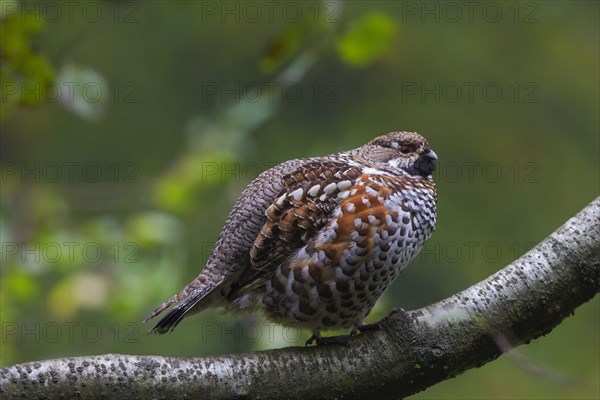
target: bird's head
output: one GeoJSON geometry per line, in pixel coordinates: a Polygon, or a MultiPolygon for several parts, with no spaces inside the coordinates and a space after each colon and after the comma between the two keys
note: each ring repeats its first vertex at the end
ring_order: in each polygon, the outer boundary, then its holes
{"type": "Polygon", "coordinates": [[[421,177],[428,177],[435,171],[437,156],[435,152],[431,149],[426,139],[420,135],[414,132],[392,132],[385,135],[380,136],[372,140],[361,149],[361,157],[375,168],[381,169],[399,175],[421,177]]]}

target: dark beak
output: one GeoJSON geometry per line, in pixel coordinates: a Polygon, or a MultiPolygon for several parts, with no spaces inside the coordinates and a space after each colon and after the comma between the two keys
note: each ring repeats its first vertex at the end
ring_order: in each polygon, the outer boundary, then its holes
{"type": "Polygon", "coordinates": [[[436,161],[438,160],[438,157],[436,153],[431,149],[428,152],[423,155],[424,156],[436,161]]]}
{"type": "Polygon", "coordinates": [[[435,171],[436,167],[435,162],[438,158],[437,154],[431,149],[426,153],[422,154],[415,162],[415,167],[419,174],[424,177],[431,175],[435,171]]]}

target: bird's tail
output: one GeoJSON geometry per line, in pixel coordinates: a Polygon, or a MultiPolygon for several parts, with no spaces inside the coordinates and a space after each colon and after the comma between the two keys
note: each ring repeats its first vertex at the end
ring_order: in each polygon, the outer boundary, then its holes
{"type": "Polygon", "coordinates": [[[216,287],[220,286],[220,282],[210,283],[205,283],[196,279],[187,286],[181,291],[173,296],[152,312],[143,322],[146,322],[160,314],[174,303],[180,302],[147,333],[154,334],[163,334],[171,331],[180,323],[183,318],[191,312],[196,313],[208,307],[213,303],[212,296],[208,296],[216,287]]]}

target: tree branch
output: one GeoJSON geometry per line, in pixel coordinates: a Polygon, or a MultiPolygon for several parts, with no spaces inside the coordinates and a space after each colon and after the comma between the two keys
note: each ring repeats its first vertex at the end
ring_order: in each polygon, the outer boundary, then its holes
{"type": "Polygon", "coordinates": [[[381,330],[357,335],[350,340],[349,346],[334,345],[305,348],[293,347],[268,351],[215,357],[185,358],[112,354],[48,360],[5,367],[0,370],[0,394],[3,398],[118,397],[123,399],[154,398],[280,398],[285,394],[288,399],[359,398],[376,393],[378,398],[399,398],[418,392],[436,383],[493,360],[510,347],[528,342],[549,332],[580,305],[594,297],[600,286],[600,198],[598,198],[525,255],[485,280],[443,301],[412,312],[395,314],[383,321],[381,330]]]}

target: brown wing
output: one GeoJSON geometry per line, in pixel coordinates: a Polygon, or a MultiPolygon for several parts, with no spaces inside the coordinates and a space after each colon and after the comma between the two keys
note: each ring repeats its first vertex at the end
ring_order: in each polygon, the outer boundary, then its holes
{"type": "Polygon", "coordinates": [[[329,221],[331,212],[339,205],[342,199],[337,195],[352,186],[361,173],[359,168],[345,163],[337,162],[313,162],[304,165],[293,172],[283,177],[284,188],[276,195],[272,203],[266,210],[267,221],[256,238],[250,253],[251,269],[239,282],[239,292],[250,290],[259,285],[273,273],[276,267],[307,243],[311,237],[329,221]]]}
{"type": "Polygon", "coordinates": [[[274,196],[283,189],[283,177],[316,159],[298,159],[285,162],[260,174],[251,184],[247,186],[234,206],[220,234],[214,249],[205,267],[197,278],[151,313],[146,321],[157,316],[174,304],[179,303],[151,329],[152,333],[164,333],[171,330],[186,316],[200,311],[220,300],[229,293],[230,285],[235,285],[241,275],[245,275],[247,270],[251,269],[250,257],[249,253],[258,234],[267,220],[264,212],[272,203],[274,196]]]}

